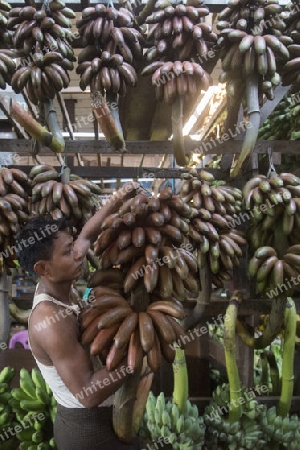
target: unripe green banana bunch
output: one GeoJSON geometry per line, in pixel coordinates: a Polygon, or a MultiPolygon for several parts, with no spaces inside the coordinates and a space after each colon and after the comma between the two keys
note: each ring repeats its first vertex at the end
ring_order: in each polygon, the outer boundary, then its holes
{"type": "Polygon", "coordinates": [[[242,255],[241,245],[246,245],[246,241],[243,236],[243,232],[236,230],[234,219],[241,210],[241,203],[242,195],[240,189],[227,186],[221,183],[217,183],[212,174],[204,170],[191,169],[190,172],[181,175],[185,180],[182,185],[180,191],[180,195],[184,202],[191,206],[192,213],[189,226],[189,236],[191,240],[198,248],[198,262],[200,269],[206,265],[208,260],[210,268],[213,274],[212,279],[213,283],[218,287],[222,287],[224,280],[231,280],[230,272],[234,267],[239,265],[239,259],[242,255]],[[206,259],[201,256],[207,255],[206,259]]]}
{"type": "Polygon", "coordinates": [[[205,426],[202,418],[199,414],[196,405],[192,405],[189,400],[187,400],[184,414],[180,414],[177,405],[169,401],[166,402],[163,392],[156,398],[150,391],[146,406],[146,410],[141,423],[140,433],[142,437],[146,439],[149,443],[156,442],[163,437],[166,444],[171,444],[172,448],[177,450],[192,449],[201,449],[204,444],[205,426]]]}
{"type": "Polygon", "coordinates": [[[293,95],[289,91],[278,104],[265,121],[259,129],[258,140],[288,140],[291,138],[292,118],[291,116],[293,107],[293,95]]]}
{"type": "Polygon", "coordinates": [[[243,414],[240,421],[231,423],[226,419],[230,410],[230,396],[228,384],[222,384],[213,392],[212,399],[209,404],[205,409],[204,416],[204,420],[207,427],[207,431],[206,435],[207,439],[206,444],[211,446],[226,443],[230,449],[253,448],[261,449],[265,446],[266,440],[257,422],[258,418],[264,414],[265,405],[258,405],[258,403],[253,397],[253,391],[243,388],[241,391],[241,397],[243,400],[243,414]]]}
{"type": "Polygon", "coordinates": [[[9,15],[8,26],[13,32],[13,43],[21,58],[20,66],[13,76],[11,81],[12,87],[16,93],[20,93],[25,86],[30,100],[35,104],[48,98],[53,99],[57,93],[68,86],[70,81],[68,71],[74,68],[73,62],[76,61],[71,43],[75,38],[71,30],[71,24],[70,19],[75,18],[75,14],[70,8],[66,8],[64,2],[60,1],[51,1],[47,7],[43,5],[40,11],[33,6],[17,7],[11,9],[9,15]]]}
{"type": "Polygon", "coordinates": [[[107,7],[103,4],[99,4],[85,8],[82,12],[82,16],[76,23],[80,35],[84,46],[78,57],[78,66],[76,70],[81,77],[80,84],[80,88],[84,91],[89,84],[92,91],[98,91],[102,93],[108,91],[123,96],[126,94],[127,86],[135,86],[137,79],[137,74],[134,67],[134,61],[142,60],[144,38],[138,29],[134,27],[134,14],[123,6],[118,9],[114,7],[107,7]]]}
{"type": "MultiPolygon", "coordinates": [[[[299,102],[298,93],[294,94],[291,94],[291,98],[290,117],[290,134],[289,139],[294,140],[299,140],[300,138],[299,128],[300,122],[300,109],[299,102]]],[[[300,46],[299,44],[299,48],[300,50],[300,46]]],[[[300,51],[299,54],[300,56],[300,51]]]]}
{"type": "Polygon", "coordinates": [[[4,438],[1,443],[1,450],[15,450],[17,446],[17,440],[13,435],[9,433],[9,427],[14,428],[15,425],[13,421],[12,414],[12,409],[8,401],[11,399],[11,382],[15,375],[15,369],[10,367],[5,367],[0,373],[0,433],[4,438]]]}
{"type": "Polygon", "coordinates": [[[53,436],[53,425],[56,413],[56,402],[49,387],[45,382],[40,372],[37,368],[32,369],[31,375],[26,369],[22,368],[20,372],[20,388],[16,388],[12,389],[11,394],[10,404],[22,429],[20,432],[16,433],[16,437],[22,443],[19,450],[25,449],[27,445],[40,446],[35,448],[44,448],[45,445],[50,445],[49,436],[53,436]]]}
{"type": "Polygon", "coordinates": [[[204,5],[202,0],[189,0],[186,4],[180,3],[173,4],[168,0],[157,0],[153,13],[147,17],[146,22],[149,26],[146,37],[149,47],[146,53],[146,58],[149,64],[142,70],[142,75],[152,74],[152,83],[155,87],[157,100],[172,104],[178,96],[194,97],[200,89],[207,90],[211,82],[210,76],[203,68],[204,62],[216,55],[210,51],[217,39],[217,35],[213,31],[212,26],[205,22],[205,16],[209,15],[209,8],[204,5]]]}
{"type": "Polygon", "coordinates": [[[251,1],[245,2],[238,0],[229,0],[225,9],[219,13],[217,27],[220,31],[217,44],[220,50],[223,71],[220,76],[220,82],[230,82],[232,92],[236,89],[235,84],[236,80],[243,81],[244,77],[259,73],[259,94],[260,104],[263,100],[263,93],[270,100],[274,100],[274,88],[280,84],[281,78],[278,72],[278,65],[283,64],[289,57],[289,53],[285,45],[292,44],[292,39],[283,34],[287,24],[278,16],[282,9],[277,0],[259,0],[255,6],[251,1]]]}
{"type": "Polygon", "coordinates": [[[299,426],[300,425],[298,416],[295,414],[284,418],[277,415],[275,405],[274,407],[269,408],[266,413],[260,416],[259,423],[262,430],[265,434],[269,440],[272,440],[283,444],[285,448],[296,450],[300,447],[300,443],[299,426]]]}

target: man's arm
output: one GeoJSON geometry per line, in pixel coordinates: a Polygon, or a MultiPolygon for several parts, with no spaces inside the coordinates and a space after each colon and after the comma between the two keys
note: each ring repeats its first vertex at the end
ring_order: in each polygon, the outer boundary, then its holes
{"type": "MultiPolygon", "coordinates": [[[[110,396],[122,385],[129,375],[129,371],[127,367],[125,358],[118,368],[114,371],[110,372],[104,368],[94,373],[91,361],[83,347],[78,341],[78,328],[72,317],[68,317],[50,325],[47,329],[47,333],[34,330],[34,325],[31,330],[34,334],[34,339],[43,349],[52,361],[60,377],[70,391],[84,407],[91,408],[100,404],[110,396]]],[[[37,323],[45,318],[45,311],[44,309],[36,315],[34,322],[37,323]]],[[[46,315],[51,316],[50,309],[46,315]]],[[[52,315],[54,315],[53,308],[52,315]]]]}
{"type": "Polygon", "coordinates": [[[117,212],[125,200],[133,196],[136,190],[140,187],[139,183],[133,182],[128,182],[112,196],[109,199],[101,208],[84,226],[82,230],[74,244],[74,250],[78,255],[85,256],[90,246],[96,239],[100,231],[101,224],[104,219],[110,214],[117,212]]]}

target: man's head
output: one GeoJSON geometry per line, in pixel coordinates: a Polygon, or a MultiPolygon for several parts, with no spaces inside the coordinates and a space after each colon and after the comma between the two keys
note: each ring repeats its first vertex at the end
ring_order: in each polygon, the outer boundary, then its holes
{"type": "Polygon", "coordinates": [[[36,217],[30,220],[23,228],[18,235],[16,239],[17,256],[23,269],[32,274],[36,274],[40,276],[47,276],[54,281],[62,281],[65,279],[74,279],[80,275],[79,266],[80,268],[80,262],[73,253],[73,238],[70,233],[71,229],[65,219],[54,220],[50,217],[36,217]]]}

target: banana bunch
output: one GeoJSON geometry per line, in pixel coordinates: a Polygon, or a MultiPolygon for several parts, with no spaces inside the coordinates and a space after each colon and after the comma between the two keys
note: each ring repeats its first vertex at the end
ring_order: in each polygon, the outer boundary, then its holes
{"type": "Polygon", "coordinates": [[[291,115],[293,108],[293,95],[289,91],[276,106],[275,108],[268,117],[263,123],[259,130],[258,136],[258,140],[287,140],[291,139],[291,115]]]}
{"type": "Polygon", "coordinates": [[[20,388],[16,388],[12,389],[10,403],[18,421],[22,425],[22,430],[16,434],[17,439],[21,442],[19,450],[26,449],[31,445],[33,449],[51,448],[55,448],[53,438],[53,425],[56,413],[56,402],[49,387],[45,382],[40,372],[37,368],[33,368],[31,374],[26,369],[22,368],[20,372],[20,388]]]}
{"type": "MultiPolygon", "coordinates": [[[[6,83],[10,85],[12,75],[15,73],[16,65],[12,57],[15,56],[13,51],[5,48],[0,48],[0,89],[6,89],[6,83]]],[[[0,3],[0,47],[11,47],[12,44],[11,33],[7,28],[9,12],[11,8],[10,4],[3,0],[1,0],[0,3]]]]}
{"type": "Polygon", "coordinates": [[[230,397],[229,384],[217,385],[217,389],[213,392],[212,399],[205,409],[204,414],[204,419],[207,429],[207,439],[206,443],[212,446],[218,444],[226,445],[226,448],[234,449],[238,450],[243,449],[262,449],[266,445],[267,441],[262,430],[261,430],[258,422],[265,413],[266,409],[265,405],[259,405],[255,399],[253,391],[243,388],[241,391],[241,397],[243,400],[243,413],[240,421],[231,423],[227,420],[227,416],[230,409],[230,397]]]}
{"type": "Polygon", "coordinates": [[[9,310],[12,320],[18,323],[22,323],[26,324],[28,323],[28,319],[31,312],[31,309],[27,309],[25,310],[18,308],[18,307],[14,302],[10,302],[9,305],[9,310]]]}
{"type": "Polygon", "coordinates": [[[73,63],[76,59],[71,44],[74,36],[71,30],[71,24],[70,19],[75,18],[75,14],[71,9],[66,7],[64,2],[53,0],[47,6],[43,5],[39,11],[33,6],[16,7],[11,9],[9,15],[8,26],[13,32],[13,43],[18,52],[21,57],[21,62],[20,66],[14,74],[11,81],[12,87],[16,93],[20,93],[25,86],[30,100],[35,104],[48,98],[53,99],[57,93],[68,86],[70,81],[68,70],[72,70],[74,67],[73,63]]]}
{"type": "Polygon", "coordinates": [[[201,64],[187,59],[197,55],[200,61],[207,60],[209,51],[218,38],[210,25],[204,22],[204,17],[209,15],[209,8],[203,4],[202,0],[193,1],[193,6],[177,2],[173,4],[168,0],[157,0],[153,13],[147,17],[146,22],[150,26],[146,38],[150,46],[146,53],[146,58],[149,63],[142,71],[142,75],[152,75],[152,83],[155,87],[157,101],[172,103],[179,96],[194,97],[200,89],[207,90],[211,81],[209,74],[203,68],[201,64]]]}
{"type": "Polygon", "coordinates": [[[300,138],[299,126],[300,124],[300,111],[298,93],[294,94],[291,94],[291,98],[290,117],[290,134],[289,139],[292,140],[299,140],[300,138]]]}
{"type": "Polygon", "coordinates": [[[126,277],[124,281],[124,292],[128,294],[142,278],[147,291],[163,298],[167,298],[173,295],[176,299],[183,301],[186,296],[186,290],[195,295],[198,294],[199,288],[197,277],[197,262],[193,254],[189,251],[187,235],[189,231],[188,218],[192,215],[192,210],[185,202],[172,192],[172,188],[165,188],[160,192],[159,197],[150,198],[144,193],[140,193],[124,202],[117,213],[109,215],[99,226],[101,231],[95,244],[95,255],[101,255],[101,265],[104,270],[116,265],[126,268],[126,277]]]}
{"type": "Polygon", "coordinates": [[[143,51],[142,47],[143,41],[143,36],[135,26],[135,22],[133,13],[127,9],[122,7],[118,9],[111,7],[107,7],[101,3],[85,8],[82,12],[82,16],[76,23],[84,48],[80,53],[78,57],[78,65],[76,72],[81,75],[80,88],[84,91],[89,84],[92,91],[98,91],[102,93],[105,91],[111,91],[122,96],[126,95],[126,85],[133,86],[137,83],[137,75],[133,65],[134,60],[141,59],[143,51]]]}
{"type": "Polygon", "coordinates": [[[12,409],[8,401],[11,399],[11,382],[15,375],[15,369],[11,367],[4,367],[0,373],[0,435],[8,438],[1,443],[1,450],[15,450],[17,447],[17,442],[15,437],[8,432],[15,425],[12,418],[12,409]],[[7,432],[7,436],[4,435],[5,431],[7,432]]]}
{"type": "Polygon", "coordinates": [[[227,272],[239,265],[239,259],[242,255],[241,245],[245,245],[246,241],[243,236],[243,232],[236,230],[234,219],[241,209],[242,201],[242,195],[239,189],[216,183],[213,175],[202,169],[199,171],[193,169],[188,173],[184,173],[182,176],[185,180],[181,186],[180,191],[180,195],[186,204],[190,205],[195,214],[190,220],[189,227],[189,235],[195,246],[198,247],[198,264],[200,269],[206,265],[208,261],[212,274],[212,281],[218,287],[223,287],[223,280],[230,280],[232,276],[227,272]],[[207,255],[207,259],[200,256],[207,255]]]}
{"type": "Polygon", "coordinates": [[[289,37],[291,41],[287,47],[290,54],[290,58],[283,68],[282,75],[282,85],[293,85],[294,91],[295,92],[299,91],[300,81],[300,66],[299,62],[300,50],[300,37],[299,20],[298,13],[299,5],[297,1],[293,1],[286,5],[284,10],[282,14],[281,13],[283,19],[286,24],[287,28],[285,32],[289,37]]]}
{"type": "Polygon", "coordinates": [[[46,164],[42,164],[33,167],[29,173],[29,177],[31,181],[32,193],[30,209],[32,215],[38,215],[51,214],[54,219],[58,219],[64,217],[68,218],[75,224],[81,224],[90,218],[96,209],[94,196],[101,192],[98,186],[90,181],[82,179],[74,175],[70,174],[70,181],[64,184],[60,179],[59,173],[50,165],[46,164]]]}
{"type": "Polygon", "coordinates": [[[15,72],[16,68],[16,64],[12,58],[14,56],[12,52],[12,51],[4,49],[0,49],[0,88],[4,90],[5,88],[6,90],[6,83],[10,85],[12,77],[15,72]]]}
{"type": "MultiPolygon", "coordinates": [[[[81,312],[81,326],[82,332],[81,341],[83,345],[90,345],[90,354],[99,355],[105,363],[108,370],[115,370],[127,353],[127,365],[133,373],[141,368],[144,354],[146,355],[149,367],[155,372],[159,369],[162,355],[169,362],[173,362],[175,355],[175,350],[170,346],[175,340],[179,340],[184,335],[184,331],[176,319],[183,319],[184,311],[180,303],[171,298],[163,301],[152,296],[152,302],[148,306],[146,311],[140,312],[134,311],[127,300],[117,291],[102,284],[93,288],[91,305],[81,312]]],[[[116,272],[115,276],[111,273],[111,280],[119,279],[122,272],[118,269],[110,269],[116,272]]],[[[89,285],[94,286],[93,280],[89,285]]]]}
{"type": "Polygon", "coordinates": [[[220,82],[229,82],[230,92],[234,95],[236,81],[245,82],[244,77],[259,73],[259,98],[262,105],[264,93],[269,100],[274,100],[274,88],[280,84],[281,78],[278,72],[280,68],[290,56],[286,46],[292,43],[291,38],[285,35],[286,24],[280,17],[281,7],[275,0],[259,1],[254,5],[251,1],[229,0],[225,9],[219,14],[217,27],[220,31],[217,44],[220,49],[220,55],[222,62],[222,72],[219,78],[220,82]]]}
{"type": "Polygon", "coordinates": [[[291,450],[295,450],[299,448],[300,444],[299,417],[295,414],[290,416],[282,417],[277,415],[275,405],[266,411],[265,414],[260,416],[259,422],[261,429],[270,441],[280,442],[284,446],[282,447],[291,450]]]}
{"type": "Polygon", "coordinates": [[[145,412],[141,423],[140,432],[142,437],[151,444],[152,442],[156,443],[161,442],[164,437],[165,443],[171,445],[173,449],[180,450],[188,449],[199,450],[203,449],[205,434],[205,425],[203,419],[199,414],[197,406],[192,404],[187,400],[185,409],[183,414],[180,413],[176,404],[166,400],[162,391],[157,398],[150,392],[147,400],[145,412]]]}
{"type": "Polygon", "coordinates": [[[250,227],[248,233],[250,242],[254,250],[264,246],[275,246],[274,235],[274,226],[281,223],[282,231],[285,236],[287,236],[291,245],[299,243],[299,227],[300,223],[299,208],[300,178],[290,173],[282,173],[278,175],[273,172],[269,178],[263,175],[258,175],[248,181],[243,188],[244,206],[245,210],[249,212],[253,224],[250,227]]]}
{"type": "Polygon", "coordinates": [[[288,248],[286,253],[283,257],[283,259],[279,259],[275,249],[269,246],[259,247],[250,261],[248,269],[249,278],[251,279],[255,278],[257,285],[257,291],[261,293],[284,284],[284,282],[288,282],[286,289],[287,291],[287,295],[292,295],[295,285],[290,284],[289,280],[297,279],[300,273],[300,244],[294,245],[288,248]]]}
{"type": "Polygon", "coordinates": [[[0,31],[0,37],[1,47],[3,44],[7,47],[10,47],[12,42],[11,36],[11,32],[7,30],[7,26],[9,14],[10,8],[11,10],[11,5],[4,0],[1,0],[0,5],[0,22],[1,26],[0,31]]]}
{"type": "Polygon", "coordinates": [[[1,256],[0,271],[4,266],[7,273],[10,274],[10,269],[15,267],[14,258],[15,260],[14,241],[14,236],[18,230],[19,225],[27,221],[28,217],[28,195],[30,192],[30,185],[28,176],[19,169],[2,167],[0,170],[0,208],[1,212],[0,223],[0,244],[1,256]]]}

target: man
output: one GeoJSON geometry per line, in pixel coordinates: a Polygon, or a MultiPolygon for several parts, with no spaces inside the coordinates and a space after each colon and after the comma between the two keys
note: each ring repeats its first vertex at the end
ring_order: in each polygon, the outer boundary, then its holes
{"type": "Polygon", "coordinates": [[[80,277],[83,260],[90,246],[95,240],[99,232],[101,221],[118,207],[139,185],[135,183],[129,183],[112,198],[86,223],[75,244],[64,220],[55,221],[50,218],[40,217],[33,218],[24,226],[17,239],[19,251],[18,255],[22,268],[28,272],[37,274],[39,278],[28,327],[30,347],[42,374],[52,390],[58,404],[58,410],[54,428],[54,437],[59,450],[128,450],[140,448],[138,444],[123,444],[116,436],[112,427],[112,408],[101,405],[123,384],[130,375],[124,368],[126,361],[126,356],[112,377],[105,367],[95,372],[88,354],[81,344],[77,316],[80,311],[76,294],[72,288],[72,283],[80,277]],[[101,383],[109,377],[111,383],[101,383]]]}

